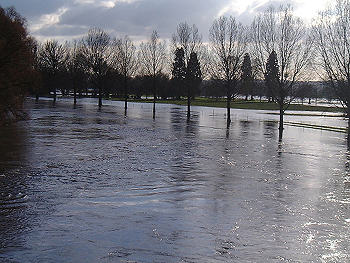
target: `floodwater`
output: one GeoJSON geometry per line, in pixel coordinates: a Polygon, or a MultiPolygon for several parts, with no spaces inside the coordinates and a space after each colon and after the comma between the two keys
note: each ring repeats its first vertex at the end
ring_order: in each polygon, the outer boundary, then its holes
{"type": "MultiPolygon", "coordinates": [[[[60,99],[54,106],[48,99],[35,103],[32,99],[25,102],[31,119],[0,129],[0,262],[135,262],[139,263],[172,262],[350,262],[350,195],[349,156],[345,133],[297,127],[286,126],[283,141],[278,143],[277,116],[260,111],[246,110],[232,110],[232,125],[226,130],[225,109],[193,107],[191,121],[186,121],[186,108],[173,105],[157,105],[157,119],[152,121],[152,104],[129,104],[128,116],[124,117],[123,102],[107,102],[100,111],[95,100],[83,99],[74,110],[71,100],[60,99]]],[[[342,117],[302,116],[286,116],[286,121],[341,127],[347,126],[342,117]]]]}

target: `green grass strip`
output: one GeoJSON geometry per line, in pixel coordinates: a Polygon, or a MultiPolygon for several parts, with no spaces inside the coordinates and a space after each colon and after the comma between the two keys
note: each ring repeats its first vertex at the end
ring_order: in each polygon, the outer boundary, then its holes
{"type": "MultiPolygon", "coordinates": [[[[231,102],[231,108],[241,109],[258,110],[279,110],[279,106],[275,103],[267,102],[261,102],[257,100],[252,101],[238,100],[238,99],[231,102]]],[[[342,112],[341,108],[334,107],[320,106],[314,106],[302,104],[291,104],[288,109],[288,111],[308,111],[331,112],[342,112]]],[[[191,102],[192,106],[217,107],[218,108],[226,108],[226,99],[204,98],[197,98],[191,102]]],[[[156,103],[165,104],[171,104],[184,106],[188,104],[186,100],[157,100],[156,103]]],[[[153,103],[153,99],[129,99],[128,102],[145,103],[153,103]]],[[[113,98],[110,100],[117,100],[122,101],[123,99],[113,98]]]]}
{"type": "Polygon", "coordinates": [[[336,132],[347,133],[348,131],[348,129],[346,128],[338,127],[328,126],[318,125],[302,123],[294,122],[284,122],[285,126],[286,125],[297,127],[308,128],[321,130],[332,131],[336,132]]]}

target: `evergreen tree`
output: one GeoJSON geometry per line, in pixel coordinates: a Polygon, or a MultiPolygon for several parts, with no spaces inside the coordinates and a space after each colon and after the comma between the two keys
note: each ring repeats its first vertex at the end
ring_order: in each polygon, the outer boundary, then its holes
{"type": "Polygon", "coordinates": [[[172,70],[172,74],[173,78],[175,91],[174,94],[177,98],[181,98],[180,97],[184,88],[184,84],[186,76],[186,70],[184,52],[183,48],[177,48],[175,51],[175,57],[172,70]]]}
{"type": "Polygon", "coordinates": [[[246,96],[245,100],[248,100],[248,95],[251,94],[252,96],[253,81],[252,68],[250,56],[247,52],[244,57],[243,62],[241,67],[242,73],[241,72],[242,89],[242,93],[246,96]]]}
{"type": "Polygon", "coordinates": [[[267,90],[266,93],[269,100],[270,101],[274,96],[275,91],[278,89],[279,85],[279,68],[277,56],[276,52],[273,50],[270,54],[267,61],[266,65],[265,82],[267,90]]]}
{"type": "Polygon", "coordinates": [[[188,108],[187,115],[189,118],[190,114],[190,109],[191,99],[193,99],[196,93],[199,94],[198,90],[202,80],[202,75],[199,60],[198,62],[197,54],[193,51],[190,55],[190,59],[189,59],[186,71],[186,76],[187,96],[187,104],[188,108]]]}

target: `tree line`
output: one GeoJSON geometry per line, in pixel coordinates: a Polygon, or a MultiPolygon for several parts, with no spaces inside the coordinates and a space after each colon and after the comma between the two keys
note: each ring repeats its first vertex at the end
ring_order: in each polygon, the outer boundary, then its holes
{"type": "MultiPolygon", "coordinates": [[[[247,101],[249,97],[263,97],[279,106],[280,115],[279,132],[282,138],[284,113],[296,98],[313,97],[319,96],[308,80],[318,78],[327,84],[330,96],[337,98],[343,105],[348,118],[350,115],[350,47],[347,36],[350,32],[350,0],[338,0],[336,6],[319,14],[311,27],[307,27],[301,19],[295,16],[291,6],[271,7],[255,16],[251,25],[245,26],[232,17],[223,16],[214,20],[209,30],[209,42],[204,42],[197,26],[184,23],[178,25],[169,44],[162,40],[155,30],[148,39],[137,46],[128,36],[114,38],[101,28],[91,28],[83,38],[72,42],[61,43],[56,40],[49,40],[41,44],[26,35],[28,55],[27,62],[30,66],[31,77],[30,92],[37,97],[52,94],[54,102],[58,91],[63,95],[73,95],[75,105],[78,97],[93,96],[98,98],[98,105],[102,106],[103,98],[116,97],[124,100],[125,114],[127,110],[128,100],[131,96],[137,99],[150,96],[153,100],[153,119],[156,115],[156,102],[159,98],[166,99],[187,99],[187,114],[190,119],[190,103],[199,95],[218,98],[225,97],[227,104],[227,126],[231,123],[230,115],[231,103],[239,94],[244,96],[247,101]]],[[[1,9],[1,15],[14,23],[19,23],[25,32],[24,21],[13,9],[1,9]]],[[[3,54],[9,54],[11,47],[4,48],[0,45],[3,54]]],[[[3,87],[4,74],[1,78],[1,92],[6,91],[3,87]]],[[[1,34],[1,39],[7,39],[7,34],[1,34]]],[[[3,27],[10,27],[4,22],[3,27]]],[[[18,95],[24,92],[13,92],[18,95]]]]}

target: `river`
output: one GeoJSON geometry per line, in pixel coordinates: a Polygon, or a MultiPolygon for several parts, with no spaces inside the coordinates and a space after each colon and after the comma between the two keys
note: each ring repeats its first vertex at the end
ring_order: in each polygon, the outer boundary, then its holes
{"type": "MultiPolygon", "coordinates": [[[[131,262],[135,263],[178,262],[350,262],[350,197],[349,154],[344,133],[286,125],[283,141],[278,143],[278,116],[264,111],[232,109],[232,125],[226,129],[225,109],[193,107],[190,122],[186,118],[186,108],[174,105],[157,105],[157,118],[152,120],[152,104],[129,103],[128,116],[124,116],[123,103],[109,101],[99,110],[96,100],[82,98],[74,109],[71,100],[61,99],[54,105],[48,100],[35,101],[28,98],[25,105],[31,119],[0,128],[0,262],[131,262]]],[[[316,116],[286,116],[286,121],[338,127],[345,127],[346,121],[341,117],[316,116]]]]}

